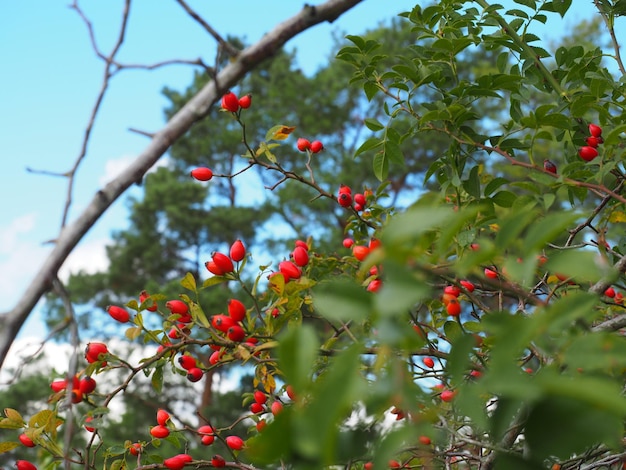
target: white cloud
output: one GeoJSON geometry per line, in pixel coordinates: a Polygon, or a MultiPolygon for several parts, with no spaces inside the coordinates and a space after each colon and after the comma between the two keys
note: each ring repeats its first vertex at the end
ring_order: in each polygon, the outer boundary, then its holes
{"type": "Polygon", "coordinates": [[[61,280],[66,281],[71,273],[77,273],[81,271],[91,274],[98,272],[104,271],[108,268],[109,262],[105,247],[112,241],[108,238],[100,238],[89,241],[85,241],[76,246],[65,261],[59,271],[59,276],[61,280]]]}
{"type": "MultiPolygon", "coordinates": [[[[102,187],[124,172],[128,167],[137,157],[134,155],[123,155],[117,158],[106,160],[104,171],[98,182],[102,187]]],[[[167,157],[163,157],[158,160],[156,164],[151,167],[148,172],[156,171],[157,168],[167,165],[167,157]]]]}

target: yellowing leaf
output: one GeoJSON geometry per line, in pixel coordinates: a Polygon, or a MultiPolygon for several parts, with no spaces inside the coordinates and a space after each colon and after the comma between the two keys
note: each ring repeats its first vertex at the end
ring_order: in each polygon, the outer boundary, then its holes
{"type": "Polygon", "coordinates": [[[136,339],[140,336],[142,331],[141,327],[129,327],[125,332],[125,336],[131,341],[136,339]]]}
{"type": "Polygon", "coordinates": [[[42,410],[33,415],[29,421],[29,427],[47,427],[50,421],[55,417],[54,413],[50,410],[42,410]]]}
{"type": "Polygon", "coordinates": [[[194,292],[196,292],[196,281],[192,274],[189,271],[181,281],[181,286],[185,288],[194,292]]]}
{"type": "Polygon", "coordinates": [[[294,126],[277,125],[272,127],[266,134],[266,140],[284,140],[294,131],[296,127],[294,126]]]}
{"type": "Polygon", "coordinates": [[[0,442],[0,454],[8,452],[16,448],[21,445],[17,442],[0,442]]]}
{"type": "Polygon", "coordinates": [[[5,408],[4,411],[5,415],[8,419],[17,423],[24,423],[24,421],[21,415],[17,410],[10,408],[5,408]]]}
{"type": "Polygon", "coordinates": [[[489,227],[490,228],[492,232],[498,232],[500,228],[499,224],[493,223],[495,224],[490,224],[489,227]]]}
{"type": "Polygon", "coordinates": [[[609,222],[612,223],[622,223],[626,222],[626,215],[624,212],[620,211],[615,211],[610,214],[609,218],[609,222]]]}

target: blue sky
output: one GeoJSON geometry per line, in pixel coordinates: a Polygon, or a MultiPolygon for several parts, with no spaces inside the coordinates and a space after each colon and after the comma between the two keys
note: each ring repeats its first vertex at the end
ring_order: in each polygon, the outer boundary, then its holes
{"type": "MultiPolygon", "coordinates": [[[[0,189],[0,313],[13,307],[43,262],[50,248],[42,243],[58,235],[67,186],[65,179],[26,172],[26,167],[60,173],[71,169],[77,157],[87,120],[102,81],[103,65],[94,55],[85,26],[74,10],[68,8],[69,0],[23,0],[0,3],[0,61],[3,70],[0,91],[0,160],[3,165],[3,177],[0,189]]],[[[143,137],[127,131],[130,126],[151,132],[164,125],[163,109],[167,102],[160,92],[164,86],[182,90],[191,82],[192,71],[189,67],[174,66],[154,71],[126,71],[114,78],[97,119],[86,158],[77,175],[70,221],[79,213],[96,191],[143,149],[148,141],[143,137]]],[[[151,63],[174,58],[195,59],[201,56],[207,64],[214,62],[215,42],[172,0],[136,0],[132,3],[129,28],[118,60],[129,63],[151,63]]],[[[300,68],[311,74],[330,58],[331,33],[359,34],[402,11],[410,10],[416,0],[366,0],[334,23],[319,25],[287,43],[287,49],[296,48],[300,68]]],[[[304,2],[265,0],[243,0],[228,2],[188,1],[220,34],[244,36],[251,44],[281,21],[298,12],[304,2]]],[[[124,202],[119,200],[82,241],[65,268],[95,270],[105,268],[104,247],[112,231],[127,225],[124,202]]],[[[100,48],[107,54],[119,28],[123,2],[119,0],[82,0],[81,5],[93,23],[100,48]]],[[[587,16],[593,11],[590,1],[575,0],[577,19],[587,16]]],[[[571,24],[560,21],[560,28],[550,30],[551,38],[565,33],[571,24]]],[[[36,321],[30,323],[29,333],[38,329],[36,321]]]]}

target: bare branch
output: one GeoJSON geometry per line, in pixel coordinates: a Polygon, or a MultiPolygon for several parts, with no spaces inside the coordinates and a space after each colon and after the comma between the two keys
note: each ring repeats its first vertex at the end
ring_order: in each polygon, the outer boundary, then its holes
{"type": "MultiPolygon", "coordinates": [[[[287,41],[309,28],[326,21],[331,22],[363,0],[329,0],[313,8],[307,7],[297,14],[278,25],[255,44],[245,49],[212,80],[208,83],[177,112],[161,130],[156,133],[148,145],[128,168],[126,172],[117,177],[96,193],[90,203],[74,222],[68,225],[64,224],[54,248],[14,308],[8,312],[0,315],[0,367],[3,363],[13,340],[31,311],[44,294],[49,291],[59,269],[69,254],[88,231],[105,212],[111,204],[148,171],[177,139],[186,133],[193,124],[206,116],[215,102],[220,99],[223,93],[238,82],[249,72],[278,51],[287,41]]],[[[126,5],[131,3],[127,0],[126,5]]]]}

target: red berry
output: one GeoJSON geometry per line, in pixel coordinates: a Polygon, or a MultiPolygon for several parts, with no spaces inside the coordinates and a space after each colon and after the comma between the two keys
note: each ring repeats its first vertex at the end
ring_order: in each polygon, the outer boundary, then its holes
{"type": "Polygon", "coordinates": [[[301,267],[305,266],[309,263],[309,258],[308,251],[302,247],[301,246],[297,246],[294,250],[292,254],[295,264],[301,267]]]}
{"type": "Polygon", "coordinates": [[[186,456],[190,458],[187,454],[180,454],[175,456],[168,458],[163,461],[163,465],[170,470],[180,470],[191,460],[187,460],[186,456]]]}
{"type": "Polygon", "coordinates": [[[361,206],[365,206],[366,204],[366,199],[364,195],[360,193],[356,193],[358,194],[355,194],[353,199],[355,203],[361,205],[361,206]]]}
{"type": "Polygon", "coordinates": [[[588,162],[591,161],[598,156],[598,153],[596,149],[590,146],[583,146],[585,147],[581,147],[578,151],[580,157],[584,160],[588,162]]]}
{"type": "Polygon", "coordinates": [[[301,277],[302,273],[301,269],[292,262],[290,261],[283,261],[279,263],[279,270],[284,277],[286,282],[292,279],[298,279],[301,277]]]}
{"type": "Polygon", "coordinates": [[[246,249],[242,241],[238,239],[231,245],[230,250],[230,257],[233,261],[238,262],[242,261],[244,258],[246,253],[246,249]]]}
{"type": "Polygon", "coordinates": [[[156,416],[157,424],[165,426],[167,422],[170,418],[170,415],[166,410],[162,409],[158,409],[156,416]]]}
{"type": "Polygon", "coordinates": [[[263,392],[259,390],[255,390],[254,394],[253,394],[255,402],[262,405],[266,403],[267,399],[267,395],[263,392]]]}
{"type": "Polygon", "coordinates": [[[76,388],[78,389],[73,389],[72,392],[71,399],[72,403],[77,404],[83,401],[83,394],[80,389],[76,388]]]}
{"type": "Polygon", "coordinates": [[[222,253],[216,252],[212,256],[212,260],[218,268],[220,270],[224,273],[229,273],[234,271],[234,266],[232,260],[227,256],[222,253]]]}
{"type": "Polygon", "coordinates": [[[456,298],[460,295],[461,291],[459,287],[454,285],[449,285],[444,288],[444,294],[446,294],[456,298]]]}
{"type": "Polygon", "coordinates": [[[213,175],[213,173],[211,169],[206,167],[199,167],[194,169],[193,169],[190,174],[193,178],[199,181],[208,181],[212,179],[213,175]]]}
{"type": "Polygon", "coordinates": [[[181,300],[175,299],[173,300],[169,300],[166,304],[166,308],[169,309],[172,314],[186,315],[189,311],[189,308],[187,304],[181,300]]]}
{"type": "Polygon", "coordinates": [[[211,445],[215,440],[215,436],[211,435],[205,435],[201,437],[201,443],[206,446],[211,445]]]}
{"type": "Polygon", "coordinates": [[[216,264],[213,260],[205,262],[205,266],[208,271],[217,276],[221,276],[225,274],[216,264]]]}
{"type": "Polygon", "coordinates": [[[183,369],[188,370],[192,368],[197,367],[197,363],[195,358],[193,356],[186,354],[184,354],[177,359],[179,363],[183,369]]]}
{"type": "Polygon", "coordinates": [[[234,325],[235,321],[230,317],[223,314],[219,314],[212,316],[211,321],[212,326],[216,329],[224,333],[226,333],[230,327],[234,325]]]}
{"type": "Polygon", "coordinates": [[[204,425],[198,428],[198,433],[201,435],[214,435],[214,429],[209,425],[204,425]]]}
{"type": "Polygon", "coordinates": [[[271,411],[273,415],[277,415],[278,414],[282,411],[283,407],[282,403],[278,401],[274,401],[271,405],[271,411]]]}
{"type": "Polygon", "coordinates": [[[366,246],[360,245],[354,245],[352,248],[352,252],[356,259],[360,261],[362,261],[366,258],[370,251],[370,248],[366,246]]]}
{"type": "Polygon", "coordinates": [[[242,96],[238,101],[239,106],[244,109],[248,109],[251,105],[251,96],[252,95],[249,94],[242,96]]]}
{"type": "Polygon", "coordinates": [[[15,463],[17,470],[37,470],[36,466],[30,462],[25,460],[17,460],[15,463]]]}
{"type": "Polygon", "coordinates": [[[85,376],[87,377],[82,378],[79,383],[79,390],[84,394],[89,394],[95,391],[97,385],[96,380],[89,376],[85,376]]]}
{"type": "Polygon", "coordinates": [[[604,291],[604,295],[610,298],[614,298],[616,294],[616,293],[613,287],[609,287],[604,291]]]}
{"type": "MultiPolygon", "coordinates": [[[[93,363],[98,361],[102,359],[102,357],[109,353],[106,344],[97,342],[90,342],[87,346],[85,352],[85,357],[88,363],[93,363]]],[[[107,362],[103,362],[102,365],[105,366],[107,362]]]]}
{"type": "Polygon", "coordinates": [[[321,141],[317,140],[313,141],[312,141],[310,145],[310,149],[312,153],[319,153],[324,147],[321,141]]]}
{"type": "Polygon", "coordinates": [[[231,318],[236,322],[243,321],[246,315],[246,309],[243,303],[236,299],[230,299],[228,303],[228,313],[231,318]]]}
{"type": "Polygon", "coordinates": [[[470,376],[474,378],[478,378],[482,376],[482,372],[474,369],[470,372],[470,376]]]}
{"type": "Polygon", "coordinates": [[[401,464],[397,461],[395,460],[391,460],[388,462],[389,468],[394,469],[401,468],[401,464]]]}
{"type": "Polygon", "coordinates": [[[195,367],[190,369],[187,372],[187,379],[192,382],[198,382],[203,376],[203,371],[199,368],[195,367]]]}
{"type": "Polygon", "coordinates": [[[239,450],[244,446],[244,442],[243,439],[238,436],[228,436],[224,439],[228,447],[234,450],[239,450]]]}
{"type": "Polygon", "coordinates": [[[366,462],[364,465],[364,470],[373,470],[374,466],[372,462],[366,462]]]}
{"type": "Polygon", "coordinates": [[[241,326],[239,325],[232,325],[227,331],[227,336],[231,341],[238,342],[242,342],[245,338],[245,332],[241,326]]]}
{"type": "Polygon", "coordinates": [[[20,436],[18,438],[19,440],[22,444],[23,445],[27,447],[35,447],[35,445],[36,445],[32,439],[25,434],[20,434],[20,436]]]}
{"type": "Polygon", "coordinates": [[[367,291],[372,292],[378,292],[382,286],[383,284],[381,280],[379,279],[373,279],[368,285],[366,289],[367,291]]]}
{"type": "Polygon", "coordinates": [[[254,414],[258,414],[264,411],[264,406],[261,404],[256,402],[252,402],[250,406],[250,411],[254,414]]]}
{"type": "Polygon", "coordinates": [[[228,111],[233,112],[237,112],[239,108],[239,101],[235,93],[229,92],[222,97],[221,104],[222,108],[228,111]]]}
{"type": "Polygon", "coordinates": [[[603,143],[603,139],[600,137],[598,137],[591,136],[586,138],[586,141],[587,145],[591,147],[596,148],[602,143],[603,143]]]}
{"type": "Polygon", "coordinates": [[[225,467],[226,463],[225,459],[222,456],[218,455],[214,455],[211,460],[211,465],[216,468],[225,467]]]}
{"type": "Polygon", "coordinates": [[[442,401],[446,402],[450,402],[454,399],[455,393],[454,391],[448,390],[444,390],[443,392],[442,390],[440,397],[442,401]]]}
{"type": "Polygon", "coordinates": [[[446,307],[447,313],[452,316],[459,316],[461,312],[461,306],[459,302],[454,298],[452,298],[446,307]]]}
{"type": "Polygon", "coordinates": [[[375,237],[372,237],[370,240],[368,245],[370,250],[373,250],[380,247],[381,245],[381,244],[380,240],[375,237]]]}
{"type": "Polygon", "coordinates": [[[150,434],[154,437],[160,439],[166,438],[170,433],[169,429],[166,426],[162,425],[158,425],[153,427],[150,429],[150,434]]]}
{"type": "Polygon", "coordinates": [[[125,323],[130,320],[130,316],[129,312],[125,309],[118,306],[112,305],[107,307],[107,311],[112,318],[117,321],[121,323],[125,323]]]}
{"type": "Polygon", "coordinates": [[[338,203],[343,207],[350,207],[352,204],[352,198],[350,194],[346,193],[342,193],[338,195],[338,203]]]}
{"type": "Polygon", "coordinates": [[[475,287],[473,283],[467,280],[461,280],[460,283],[467,291],[471,293],[472,292],[475,290],[475,287]]]}
{"type": "Polygon", "coordinates": [[[296,145],[299,151],[303,152],[310,149],[311,145],[310,141],[304,138],[298,138],[296,145]]]}
{"type": "Polygon", "coordinates": [[[342,184],[341,183],[339,190],[338,189],[338,194],[342,194],[346,193],[351,195],[351,189],[349,186],[342,184]]]}
{"type": "Polygon", "coordinates": [[[602,129],[601,127],[593,123],[588,125],[589,133],[594,137],[600,137],[602,134],[602,129]]]}
{"type": "Polygon", "coordinates": [[[56,393],[66,390],[67,386],[67,381],[63,379],[59,380],[54,380],[50,385],[51,390],[56,393]]]}
{"type": "Polygon", "coordinates": [[[84,427],[88,432],[95,432],[95,427],[91,426],[90,426],[86,423],[89,423],[93,421],[93,417],[92,416],[88,416],[85,418],[85,422],[84,427]]]}
{"type": "Polygon", "coordinates": [[[551,161],[547,159],[545,159],[543,165],[545,170],[551,173],[556,174],[557,172],[557,168],[555,164],[551,161]]]}
{"type": "Polygon", "coordinates": [[[498,276],[497,271],[493,269],[489,268],[485,268],[484,271],[484,275],[488,278],[492,279],[496,279],[498,276]]]}
{"type": "Polygon", "coordinates": [[[418,438],[418,439],[421,444],[426,445],[430,445],[431,443],[431,439],[427,436],[423,436],[423,435],[418,438]]]}
{"type": "Polygon", "coordinates": [[[434,366],[434,361],[433,359],[429,357],[425,357],[423,360],[423,364],[427,367],[429,368],[433,368],[434,366]]]}
{"type": "Polygon", "coordinates": [[[307,243],[301,240],[296,240],[294,244],[296,248],[299,247],[303,248],[304,249],[308,252],[309,248],[307,243]]]}
{"type": "MultiPolygon", "coordinates": [[[[139,296],[139,300],[142,305],[150,296],[147,292],[146,290],[141,291],[141,292],[139,296]]],[[[152,305],[146,307],[147,310],[153,312],[157,310],[157,306],[155,302],[151,301],[152,305]]]]}
{"type": "Polygon", "coordinates": [[[143,448],[142,444],[141,444],[137,442],[136,443],[132,443],[129,448],[129,451],[133,456],[137,456],[138,455],[142,452],[143,448]]]}
{"type": "Polygon", "coordinates": [[[260,432],[264,429],[267,424],[267,422],[263,419],[262,419],[257,422],[256,427],[257,431],[260,432]]]}
{"type": "Polygon", "coordinates": [[[291,385],[287,385],[286,387],[286,391],[287,395],[291,400],[295,400],[295,391],[294,393],[293,388],[291,385]]]}
{"type": "Polygon", "coordinates": [[[353,240],[350,238],[345,238],[342,243],[344,247],[349,249],[350,248],[354,245],[354,240],[353,240]]]}

